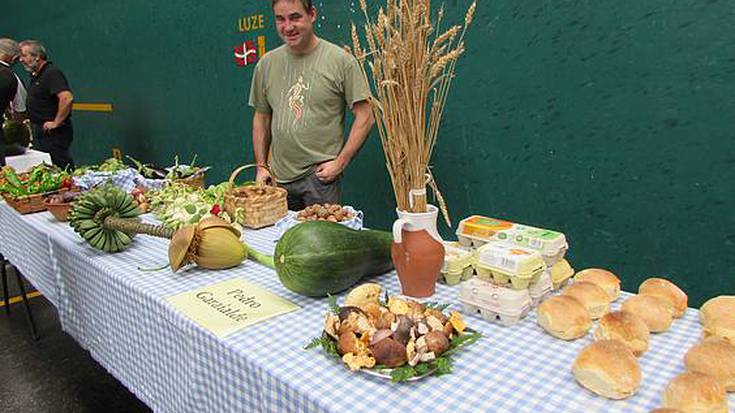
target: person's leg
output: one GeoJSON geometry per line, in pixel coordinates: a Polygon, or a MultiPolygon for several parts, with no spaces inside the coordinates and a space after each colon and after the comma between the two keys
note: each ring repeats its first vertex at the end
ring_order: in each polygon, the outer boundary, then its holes
{"type": "Polygon", "coordinates": [[[73,130],[71,124],[64,124],[64,125],[49,132],[48,136],[50,139],[51,153],[52,163],[63,169],[68,168],[69,171],[73,171],[75,167],[70,150],[73,139],[73,130]]]}
{"type": "Polygon", "coordinates": [[[51,149],[49,145],[49,138],[44,132],[41,125],[36,124],[32,124],[32,128],[34,148],[39,151],[50,153],[51,149]]]}
{"type": "Polygon", "coordinates": [[[0,123],[0,167],[2,167],[6,165],[5,160],[5,155],[4,148],[5,146],[4,141],[4,137],[2,129],[2,123],[0,123]]]}
{"type": "Polygon", "coordinates": [[[332,204],[340,204],[341,196],[341,176],[334,181],[326,184],[321,182],[316,176],[316,174],[312,174],[306,177],[306,186],[303,197],[306,206],[317,204],[323,204],[327,203],[332,204]]]}

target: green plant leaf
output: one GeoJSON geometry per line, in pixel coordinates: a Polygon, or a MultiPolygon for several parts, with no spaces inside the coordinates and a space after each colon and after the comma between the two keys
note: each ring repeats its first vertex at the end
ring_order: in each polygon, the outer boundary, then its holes
{"type": "Polygon", "coordinates": [[[331,311],[335,314],[339,314],[340,310],[340,308],[338,304],[337,303],[337,297],[330,294],[328,294],[328,301],[330,308],[331,311]]]}
{"type": "Polygon", "coordinates": [[[391,381],[395,383],[404,382],[413,377],[416,376],[416,371],[412,366],[406,365],[401,367],[393,369],[391,373],[391,381]]]}

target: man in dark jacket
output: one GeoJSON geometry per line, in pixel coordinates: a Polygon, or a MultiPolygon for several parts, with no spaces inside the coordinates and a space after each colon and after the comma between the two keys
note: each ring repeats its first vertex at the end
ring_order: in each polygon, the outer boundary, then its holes
{"type": "Polygon", "coordinates": [[[67,79],[62,72],[47,60],[46,50],[42,44],[33,40],[28,40],[20,43],[20,59],[27,71],[31,72],[31,81],[28,91],[28,113],[32,126],[34,137],[35,147],[40,150],[49,153],[53,164],[63,168],[73,169],[74,165],[70,150],[73,139],[73,129],[71,119],[71,113],[73,98],[67,79]]]}
{"type": "Polygon", "coordinates": [[[22,87],[17,77],[11,68],[17,59],[19,54],[19,47],[17,43],[11,39],[3,38],[0,41],[0,166],[5,166],[5,142],[2,128],[4,120],[3,115],[7,112],[23,111],[25,109],[16,107],[11,108],[11,103],[16,102],[16,105],[24,104],[24,99],[19,103],[18,92],[22,87]]]}

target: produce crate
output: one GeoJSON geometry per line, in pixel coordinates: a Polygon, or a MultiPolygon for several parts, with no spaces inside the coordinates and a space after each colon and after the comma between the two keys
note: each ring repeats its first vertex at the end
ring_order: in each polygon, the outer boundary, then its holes
{"type": "Polygon", "coordinates": [[[240,172],[260,165],[251,164],[240,167],[234,170],[229,179],[230,187],[224,196],[224,207],[229,216],[244,227],[257,229],[273,225],[288,214],[287,193],[285,189],[277,187],[274,180],[273,186],[260,183],[237,187],[235,185],[235,179],[240,172]]]}
{"type": "Polygon", "coordinates": [[[46,192],[48,193],[37,194],[19,197],[13,197],[7,194],[3,194],[3,197],[8,204],[21,214],[26,214],[44,211],[48,209],[44,201],[46,197],[59,192],[59,191],[46,192]]]}

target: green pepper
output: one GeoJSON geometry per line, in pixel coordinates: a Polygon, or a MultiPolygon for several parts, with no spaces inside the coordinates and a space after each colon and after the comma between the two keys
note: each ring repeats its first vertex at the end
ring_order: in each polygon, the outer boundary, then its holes
{"type": "Polygon", "coordinates": [[[7,182],[11,185],[15,187],[19,187],[23,186],[23,184],[13,170],[7,168],[4,172],[5,177],[7,182]]]}

